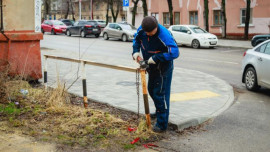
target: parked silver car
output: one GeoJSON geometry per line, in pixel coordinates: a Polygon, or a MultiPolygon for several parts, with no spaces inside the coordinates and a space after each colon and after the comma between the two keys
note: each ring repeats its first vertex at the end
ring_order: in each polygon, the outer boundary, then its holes
{"type": "Polygon", "coordinates": [[[252,91],[256,91],[257,90],[262,86],[268,88],[270,88],[270,40],[268,40],[264,42],[249,50],[244,53],[244,58],[242,62],[242,82],[245,83],[247,89],[252,91]]]}
{"type": "Polygon", "coordinates": [[[137,31],[137,29],[133,26],[129,24],[123,23],[109,23],[105,28],[103,32],[103,36],[105,40],[108,40],[110,38],[118,38],[125,42],[128,41],[132,41],[134,39],[134,35],[137,31]]]}

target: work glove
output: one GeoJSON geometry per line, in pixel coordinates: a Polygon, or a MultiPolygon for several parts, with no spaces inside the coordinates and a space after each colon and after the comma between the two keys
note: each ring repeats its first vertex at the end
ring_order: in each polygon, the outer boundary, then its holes
{"type": "Polygon", "coordinates": [[[141,61],[142,61],[142,57],[141,59],[140,54],[139,52],[133,54],[133,58],[138,64],[140,60],[141,61]]]}
{"type": "Polygon", "coordinates": [[[147,62],[147,64],[156,64],[152,57],[150,57],[147,62]]]}

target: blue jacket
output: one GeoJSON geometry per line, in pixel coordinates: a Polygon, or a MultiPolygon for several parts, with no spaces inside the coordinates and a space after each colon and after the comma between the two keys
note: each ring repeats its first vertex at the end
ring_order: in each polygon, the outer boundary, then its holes
{"type": "Polygon", "coordinates": [[[135,37],[133,41],[133,54],[137,52],[140,52],[140,48],[141,49],[144,60],[148,60],[151,56],[156,63],[162,62],[171,61],[179,56],[179,50],[177,45],[173,37],[169,31],[166,28],[159,24],[158,29],[156,34],[152,36],[147,36],[145,32],[143,31],[141,26],[138,28],[137,33],[133,36],[135,37]]]}

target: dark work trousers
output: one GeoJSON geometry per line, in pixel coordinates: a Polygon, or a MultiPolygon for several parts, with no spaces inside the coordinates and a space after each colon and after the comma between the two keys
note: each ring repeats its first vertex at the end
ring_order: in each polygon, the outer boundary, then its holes
{"type": "Polygon", "coordinates": [[[150,67],[147,71],[149,76],[148,83],[148,91],[150,95],[154,102],[156,108],[157,122],[158,123],[154,124],[162,130],[166,130],[168,125],[169,114],[170,104],[170,95],[171,85],[173,70],[173,61],[169,61],[165,63],[162,63],[162,62],[155,66],[150,67]]]}

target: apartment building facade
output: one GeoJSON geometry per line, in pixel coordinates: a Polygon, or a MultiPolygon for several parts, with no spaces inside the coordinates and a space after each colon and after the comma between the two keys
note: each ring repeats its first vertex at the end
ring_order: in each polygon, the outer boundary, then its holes
{"type": "MultiPolygon", "coordinates": [[[[192,24],[200,26],[201,28],[205,28],[204,9],[204,0],[172,0],[173,4],[174,24],[192,24]]],[[[246,8],[246,0],[226,0],[227,35],[230,37],[242,37],[244,34],[244,27],[246,15],[245,16],[246,8]]],[[[270,34],[270,0],[251,0],[251,15],[249,29],[249,34],[250,36],[258,34],[270,34]]],[[[170,25],[168,3],[167,5],[167,0],[147,0],[148,6],[148,15],[154,16],[158,19],[159,23],[167,27],[170,25]]],[[[222,29],[221,0],[209,0],[209,32],[213,33],[217,35],[221,35],[222,29]]],[[[138,27],[143,17],[143,14],[137,13],[136,22],[136,26],[138,27]]],[[[130,8],[132,8],[134,3],[130,0],[130,8]]],[[[130,16],[128,21],[131,22],[131,13],[129,10],[129,16],[130,16]]],[[[141,7],[141,4],[138,5],[141,7]]]]}
{"type": "MultiPolygon", "coordinates": [[[[81,11],[82,19],[88,20],[94,18],[92,19],[99,20],[106,20],[107,7],[107,3],[106,1],[92,0],[81,0],[81,11]],[[93,8],[92,10],[91,12],[91,8],[93,8]]],[[[77,21],[79,18],[79,0],[74,0],[73,2],[75,10],[75,17],[77,21]]],[[[122,7],[120,7],[119,13],[117,18],[117,22],[124,21],[125,19],[125,14],[122,7]]],[[[109,22],[113,22],[112,14],[110,8],[113,6],[109,6],[108,19],[109,22]]],[[[117,8],[116,4],[113,7],[115,12],[117,8]]]]}

